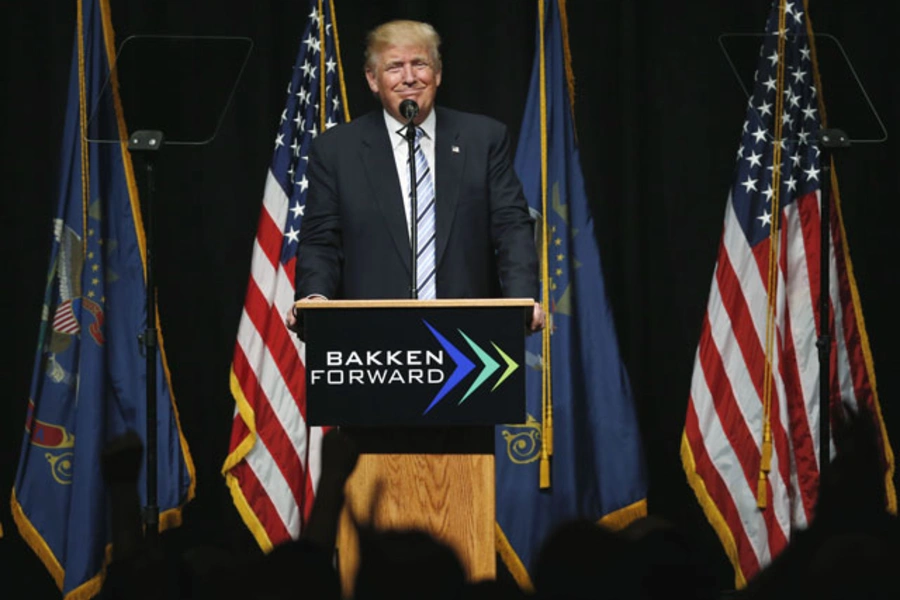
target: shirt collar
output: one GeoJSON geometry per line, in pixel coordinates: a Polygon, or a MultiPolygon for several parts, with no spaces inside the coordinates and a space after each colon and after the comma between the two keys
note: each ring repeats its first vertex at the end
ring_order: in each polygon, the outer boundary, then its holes
{"type": "MultiPolygon", "coordinates": [[[[392,116],[387,110],[383,110],[384,119],[389,132],[393,148],[397,148],[401,144],[405,143],[405,138],[395,132],[405,127],[405,124],[392,116]]],[[[433,108],[426,118],[418,127],[422,129],[426,137],[433,141],[435,139],[436,121],[436,110],[433,108]]]]}

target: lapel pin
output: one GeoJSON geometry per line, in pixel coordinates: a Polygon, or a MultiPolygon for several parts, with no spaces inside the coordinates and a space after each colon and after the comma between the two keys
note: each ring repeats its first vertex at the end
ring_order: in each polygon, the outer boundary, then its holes
{"type": "Polygon", "coordinates": [[[460,150],[459,146],[455,145],[452,145],[451,147],[451,151],[458,154],[460,151],[460,150]]]}

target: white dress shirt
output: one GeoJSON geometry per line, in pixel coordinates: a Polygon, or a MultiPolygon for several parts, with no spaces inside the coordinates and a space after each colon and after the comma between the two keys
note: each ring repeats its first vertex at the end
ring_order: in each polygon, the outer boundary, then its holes
{"type": "MultiPolygon", "coordinates": [[[[385,110],[383,114],[391,143],[402,193],[402,197],[408,228],[408,233],[411,240],[411,229],[410,224],[416,220],[410,218],[410,188],[408,158],[408,144],[404,134],[406,125],[396,119],[385,110]]],[[[418,127],[425,132],[420,142],[431,172],[432,182],[436,184],[435,167],[435,144],[436,118],[434,109],[418,127]]],[[[421,173],[417,171],[417,177],[421,177],[421,173]]]]}

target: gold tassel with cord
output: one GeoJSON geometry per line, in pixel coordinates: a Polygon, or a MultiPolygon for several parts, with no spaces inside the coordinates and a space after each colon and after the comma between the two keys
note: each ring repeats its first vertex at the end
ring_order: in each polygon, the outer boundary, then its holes
{"type": "Polygon", "coordinates": [[[772,448],[772,441],[770,437],[763,441],[757,492],[757,507],[764,510],[767,506],[767,478],[771,468],[772,448]]]}
{"type": "MultiPolygon", "coordinates": [[[[778,277],[780,193],[780,168],[773,168],[773,185],[774,191],[771,201],[771,220],[769,236],[770,241],[768,264],[765,363],[763,377],[763,440],[757,490],[757,506],[760,510],[767,508],[767,481],[771,466],[772,448],[771,418],[773,386],[772,359],[774,350],[776,323],[778,277]]],[[[785,72],[784,74],[785,36],[779,36],[777,52],[779,59],[776,82],[775,114],[781,114],[784,100],[781,91],[784,87],[785,72]]],[[[781,143],[774,143],[772,163],[773,167],[781,165],[781,143]]],[[[779,30],[784,32],[786,15],[784,4],[786,0],[781,0],[781,9],[779,13],[779,30]]],[[[774,140],[782,140],[782,120],[775,119],[774,140]]]]}
{"type": "MultiPolygon", "coordinates": [[[[542,306],[545,313],[545,318],[549,319],[550,307],[549,296],[550,290],[547,217],[548,209],[547,188],[548,184],[547,161],[548,146],[547,141],[547,110],[545,50],[545,9],[544,0],[539,0],[538,5],[539,38],[540,50],[539,74],[540,86],[541,190],[541,205],[543,223],[542,232],[542,249],[543,259],[541,267],[541,276],[543,287],[542,306]]],[[[548,489],[550,485],[550,457],[552,450],[552,389],[550,385],[550,349],[549,328],[545,327],[542,333],[542,412],[541,449],[539,483],[540,489],[548,489]]]]}
{"type": "Polygon", "coordinates": [[[550,457],[543,452],[540,461],[540,489],[550,489],[550,457]]]}

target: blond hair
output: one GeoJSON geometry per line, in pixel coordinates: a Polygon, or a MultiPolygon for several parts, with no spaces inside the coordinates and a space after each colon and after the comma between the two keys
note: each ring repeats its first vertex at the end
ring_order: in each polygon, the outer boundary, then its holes
{"type": "Polygon", "coordinates": [[[378,56],[389,46],[402,45],[422,46],[427,48],[435,72],[440,72],[442,64],[439,48],[441,42],[440,37],[432,25],[423,22],[408,20],[395,20],[383,24],[370,31],[366,37],[365,66],[366,71],[376,71],[378,56]]]}

